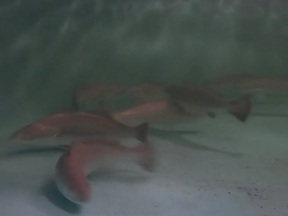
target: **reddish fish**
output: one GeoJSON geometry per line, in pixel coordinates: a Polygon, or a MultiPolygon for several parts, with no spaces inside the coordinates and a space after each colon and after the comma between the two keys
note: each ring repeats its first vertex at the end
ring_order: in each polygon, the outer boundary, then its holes
{"type": "Polygon", "coordinates": [[[76,104],[80,103],[88,99],[93,98],[99,100],[99,105],[103,108],[107,109],[109,105],[108,104],[110,100],[124,95],[134,97],[138,101],[145,102],[149,102],[162,99],[166,99],[167,95],[163,92],[163,88],[167,84],[159,83],[144,83],[144,84],[132,86],[123,86],[112,84],[106,84],[90,85],[87,87],[76,90],[76,104]]]}
{"type": "Polygon", "coordinates": [[[132,96],[137,99],[135,100],[149,102],[155,100],[166,98],[166,94],[163,92],[163,88],[167,84],[159,83],[145,83],[140,85],[130,86],[123,86],[112,84],[90,85],[87,87],[81,89],[76,92],[76,99],[77,103],[81,102],[90,98],[95,98],[99,99],[102,105],[107,106],[108,101],[119,96],[126,95],[132,96]]]}
{"type": "Polygon", "coordinates": [[[104,144],[103,141],[83,141],[71,146],[71,149],[63,154],[58,161],[56,168],[56,184],[60,192],[67,198],[73,202],[80,204],[88,202],[91,198],[91,193],[89,183],[87,176],[93,169],[93,164],[95,170],[95,164],[102,159],[120,157],[125,157],[130,155],[137,156],[137,163],[144,169],[149,172],[153,171],[154,165],[154,153],[152,147],[148,144],[143,145],[138,147],[129,147],[121,146],[118,141],[106,141],[104,144]]]}
{"type": "Polygon", "coordinates": [[[233,101],[229,101],[222,97],[209,90],[202,87],[189,85],[171,85],[166,87],[164,91],[170,96],[172,101],[174,101],[175,106],[178,110],[184,114],[190,109],[197,110],[201,112],[205,112],[212,117],[216,115],[216,113],[221,112],[225,110],[229,112],[239,120],[245,122],[250,113],[251,105],[250,96],[246,95],[243,97],[233,101]]]}
{"type": "Polygon", "coordinates": [[[143,102],[150,102],[155,101],[162,100],[167,98],[167,95],[163,92],[163,88],[168,84],[160,83],[145,83],[137,86],[131,87],[127,90],[127,92],[135,97],[138,101],[143,102]]]}
{"type": "Polygon", "coordinates": [[[76,97],[78,102],[81,102],[90,98],[94,98],[94,97],[105,101],[112,98],[125,94],[127,90],[127,87],[121,85],[111,84],[91,84],[86,87],[80,88],[77,89],[76,93],[76,97]]]}
{"type": "Polygon", "coordinates": [[[14,133],[11,138],[12,139],[31,140],[39,138],[62,137],[72,136],[73,137],[84,137],[103,136],[114,137],[112,136],[121,137],[127,137],[136,136],[137,139],[142,142],[146,141],[148,129],[148,123],[143,123],[135,127],[131,127],[123,124],[113,119],[110,115],[98,110],[87,112],[69,112],[52,115],[45,118],[41,119],[22,128],[14,133]]]}

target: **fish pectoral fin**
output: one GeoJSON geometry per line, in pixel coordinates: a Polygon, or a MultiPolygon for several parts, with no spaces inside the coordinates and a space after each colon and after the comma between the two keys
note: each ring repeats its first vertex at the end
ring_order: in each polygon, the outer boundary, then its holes
{"type": "Polygon", "coordinates": [[[149,123],[143,123],[135,127],[136,134],[136,138],[141,142],[146,142],[147,140],[147,136],[149,128],[149,123]]]}
{"type": "Polygon", "coordinates": [[[229,112],[233,115],[239,120],[242,122],[245,122],[250,114],[251,110],[251,96],[248,94],[244,96],[243,97],[238,99],[231,102],[230,101],[229,112]]]}
{"type": "Polygon", "coordinates": [[[174,107],[179,114],[187,114],[186,110],[181,105],[177,100],[173,99],[171,100],[170,101],[171,105],[174,107]]]}
{"type": "Polygon", "coordinates": [[[214,118],[216,117],[216,113],[210,112],[205,113],[209,116],[209,117],[214,118]]]}

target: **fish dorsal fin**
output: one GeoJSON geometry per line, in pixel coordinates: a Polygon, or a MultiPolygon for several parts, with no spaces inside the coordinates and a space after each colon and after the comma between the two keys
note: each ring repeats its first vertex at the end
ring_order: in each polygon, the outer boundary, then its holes
{"type": "Polygon", "coordinates": [[[113,119],[113,118],[109,111],[100,109],[92,109],[94,110],[89,110],[84,112],[91,114],[98,115],[108,118],[113,119]]]}

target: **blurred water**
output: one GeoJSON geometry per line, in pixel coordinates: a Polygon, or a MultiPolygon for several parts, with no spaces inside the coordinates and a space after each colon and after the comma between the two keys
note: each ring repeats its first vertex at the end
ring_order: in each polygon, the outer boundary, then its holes
{"type": "Polygon", "coordinates": [[[288,15],[287,10],[288,2],[284,0],[147,0],[40,0],[0,0],[0,111],[1,136],[14,129],[24,124],[49,113],[71,108],[71,97],[76,85],[93,80],[101,82],[113,82],[123,84],[135,84],[143,82],[149,82],[202,81],[217,74],[246,72],[256,74],[278,74],[287,75],[288,67],[288,15]]]}
{"type": "Polygon", "coordinates": [[[202,80],[214,74],[245,72],[267,74],[286,74],[288,62],[286,61],[288,28],[287,24],[286,1],[275,1],[263,0],[259,1],[235,0],[162,0],[152,1],[132,0],[117,1],[87,0],[44,0],[40,1],[30,0],[23,0],[5,1],[1,0],[0,12],[1,26],[1,42],[0,46],[1,68],[1,99],[8,103],[21,104],[21,110],[34,108],[49,112],[69,105],[69,96],[75,85],[92,79],[127,84],[154,81],[173,81],[202,80]]]}

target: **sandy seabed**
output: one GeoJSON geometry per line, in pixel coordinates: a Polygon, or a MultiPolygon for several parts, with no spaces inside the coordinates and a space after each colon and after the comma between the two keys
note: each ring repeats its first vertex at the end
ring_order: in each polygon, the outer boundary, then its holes
{"type": "Polygon", "coordinates": [[[45,216],[77,215],[84,216],[110,216],[114,215],[121,216],[179,216],[284,216],[288,216],[288,176],[287,172],[288,164],[288,118],[284,116],[251,115],[246,123],[242,123],[229,115],[223,115],[189,126],[189,129],[201,131],[199,133],[174,137],[159,137],[151,136],[150,140],[154,142],[157,150],[157,167],[155,171],[142,181],[120,181],[116,178],[108,179],[102,178],[91,180],[93,194],[91,203],[80,207],[69,202],[60,196],[53,183],[55,165],[60,153],[35,154],[27,156],[5,158],[0,160],[0,216],[7,216],[45,216]]]}

